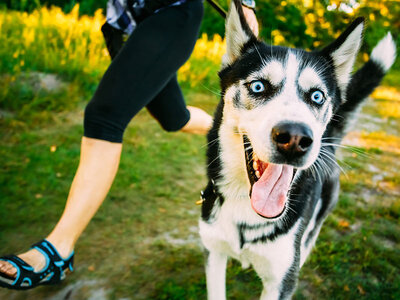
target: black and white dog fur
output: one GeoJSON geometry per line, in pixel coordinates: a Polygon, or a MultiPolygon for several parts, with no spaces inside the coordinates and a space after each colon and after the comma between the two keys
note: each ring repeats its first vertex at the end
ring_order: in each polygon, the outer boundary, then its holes
{"type": "Polygon", "coordinates": [[[215,114],[213,127],[208,135],[208,184],[203,193],[202,216],[200,223],[200,234],[207,253],[206,268],[208,299],[213,300],[225,300],[225,277],[227,258],[232,257],[242,262],[243,266],[252,265],[264,284],[261,299],[290,299],[295,290],[299,271],[314,244],[324,220],[337,202],[339,190],[339,168],[335,159],[335,146],[339,144],[364,99],[376,88],[394,61],[396,53],[395,46],[390,33],[375,47],[367,63],[352,76],[353,65],[361,44],[364,26],[363,18],[356,19],[340,37],[324,49],[311,52],[295,49],[267,45],[254,36],[246,22],[239,1],[233,0],[226,22],[227,51],[220,73],[222,97],[215,114]]]}

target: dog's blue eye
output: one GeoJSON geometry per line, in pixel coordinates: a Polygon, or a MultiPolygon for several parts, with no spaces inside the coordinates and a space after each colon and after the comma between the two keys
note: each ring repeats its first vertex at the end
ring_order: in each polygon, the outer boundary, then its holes
{"type": "Polygon", "coordinates": [[[325,100],[324,94],[321,91],[317,90],[318,91],[314,91],[311,95],[311,100],[316,103],[318,104],[322,104],[325,100]]]}
{"type": "Polygon", "coordinates": [[[260,81],[255,81],[250,84],[250,88],[252,92],[257,93],[263,92],[265,89],[264,84],[260,81]]]}

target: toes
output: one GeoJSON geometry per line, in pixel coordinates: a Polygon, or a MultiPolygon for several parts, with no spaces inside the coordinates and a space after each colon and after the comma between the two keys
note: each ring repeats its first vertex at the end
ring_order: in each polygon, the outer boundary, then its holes
{"type": "Polygon", "coordinates": [[[5,273],[8,268],[8,266],[9,264],[3,261],[1,261],[0,264],[0,272],[5,273]]]}
{"type": "Polygon", "coordinates": [[[10,276],[12,277],[16,275],[17,271],[12,265],[6,262],[2,261],[1,263],[0,261],[0,272],[8,276],[10,276]]]}
{"type": "Polygon", "coordinates": [[[6,272],[7,272],[7,275],[11,276],[15,276],[17,274],[17,270],[12,266],[9,266],[6,272]]]}

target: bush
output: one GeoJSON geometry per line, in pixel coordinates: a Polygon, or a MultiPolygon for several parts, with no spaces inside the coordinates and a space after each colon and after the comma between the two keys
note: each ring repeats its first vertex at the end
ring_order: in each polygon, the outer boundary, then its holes
{"type": "MultiPolygon", "coordinates": [[[[385,0],[379,1],[340,1],[316,0],[257,0],[257,14],[261,27],[260,36],[268,42],[308,49],[313,49],[329,43],[357,16],[364,16],[369,22],[362,51],[368,54],[379,40],[385,35],[387,31],[391,30],[397,42],[400,52],[400,7],[396,1],[385,0]]],[[[107,0],[8,0],[3,6],[17,10],[29,11],[41,5],[46,6],[56,5],[62,8],[64,12],[69,13],[79,2],[79,15],[93,15],[97,9],[105,9],[107,0]]],[[[224,19],[205,1],[205,12],[200,34],[207,33],[209,37],[215,34],[224,35],[224,19]]],[[[228,0],[218,0],[227,11],[229,2],[228,0]]],[[[395,63],[395,68],[400,69],[400,62],[395,63]]]]}
{"type": "Polygon", "coordinates": [[[62,8],[64,12],[69,13],[73,8],[76,4],[80,4],[80,14],[93,15],[96,10],[101,9],[105,9],[107,0],[20,0],[6,0],[5,6],[9,9],[24,11],[30,12],[42,6],[46,6],[48,7],[53,6],[57,6],[62,8]]]}

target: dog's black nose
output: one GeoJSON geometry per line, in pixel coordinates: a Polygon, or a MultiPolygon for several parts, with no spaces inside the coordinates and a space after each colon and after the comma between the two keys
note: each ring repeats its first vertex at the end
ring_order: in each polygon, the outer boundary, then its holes
{"type": "Polygon", "coordinates": [[[313,142],[313,135],[311,129],[307,125],[300,123],[280,123],[272,129],[272,141],[276,144],[278,151],[290,159],[304,155],[309,149],[313,142]]]}

